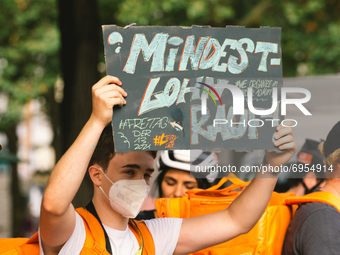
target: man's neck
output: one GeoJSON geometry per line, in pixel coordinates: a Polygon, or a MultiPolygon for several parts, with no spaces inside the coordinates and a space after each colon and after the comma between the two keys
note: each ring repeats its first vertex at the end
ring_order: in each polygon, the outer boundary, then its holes
{"type": "MultiPolygon", "coordinates": [[[[128,225],[129,219],[124,217],[115,211],[113,209],[110,205],[109,201],[103,201],[95,196],[94,195],[93,200],[92,200],[97,213],[101,221],[104,225],[117,230],[124,231],[128,225]]],[[[106,199],[108,198],[103,198],[106,199]]]]}
{"type": "Polygon", "coordinates": [[[340,178],[331,178],[326,180],[326,184],[320,189],[323,191],[329,192],[339,197],[340,199],[340,178]]]}

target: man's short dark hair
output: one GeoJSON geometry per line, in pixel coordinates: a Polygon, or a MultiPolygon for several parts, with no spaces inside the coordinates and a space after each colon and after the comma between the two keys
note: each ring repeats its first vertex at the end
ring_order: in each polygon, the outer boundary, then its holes
{"type": "MultiPolygon", "coordinates": [[[[97,164],[101,166],[104,172],[108,168],[109,162],[115,155],[115,148],[113,138],[112,128],[111,124],[108,124],[103,130],[91,159],[89,165],[89,167],[95,164],[97,164]]],[[[156,151],[146,151],[154,158],[156,157],[156,151]]]]}

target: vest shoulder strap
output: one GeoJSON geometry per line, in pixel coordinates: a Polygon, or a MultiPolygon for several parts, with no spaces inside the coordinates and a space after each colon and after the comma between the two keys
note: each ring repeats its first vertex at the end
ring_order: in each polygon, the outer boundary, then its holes
{"type": "Polygon", "coordinates": [[[80,254],[81,255],[99,254],[104,255],[111,255],[105,250],[106,246],[105,241],[104,232],[101,225],[95,217],[90,213],[86,210],[82,208],[77,208],[76,211],[80,214],[83,219],[85,223],[86,237],[84,246],[80,254]]]}
{"type": "Polygon", "coordinates": [[[286,204],[289,205],[299,204],[303,203],[312,202],[326,203],[329,204],[333,206],[340,212],[340,198],[333,194],[332,193],[320,191],[321,192],[315,192],[299,197],[287,197],[286,200],[286,204]]]}
{"type": "MultiPolygon", "coordinates": [[[[86,238],[83,250],[82,249],[81,255],[93,254],[97,254],[110,255],[105,249],[105,241],[104,232],[101,225],[95,217],[90,213],[86,210],[82,208],[75,209],[81,216],[86,224],[85,223],[86,234],[86,238]],[[88,253],[91,251],[93,253],[88,253]],[[95,253],[92,251],[95,250],[95,253]]],[[[151,234],[145,223],[141,221],[135,221],[143,237],[144,242],[143,249],[143,255],[154,255],[155,251],[153,239],[151,234]]],[[[141,239],[139,235],[138,229],[129,221],[129,227],[136,237],[139,244],[141,244],[141,239]]]]}
{"type": "MultiPolygon", "coordinates": [[[[139,229],[143,237],[144,242],[143,249],[143,255],[145,254],[150,255],[154,255],[155,253],[155,248],[153,239],[151,234],[145,223],[146,222],[141,221],[133,220],[135,222],[139,229]]],[[[138,230],[135,226],[130,219],[129,223],[129,227],[136,237],[140,246],[141,243],[141,239],[138,230]]]]}

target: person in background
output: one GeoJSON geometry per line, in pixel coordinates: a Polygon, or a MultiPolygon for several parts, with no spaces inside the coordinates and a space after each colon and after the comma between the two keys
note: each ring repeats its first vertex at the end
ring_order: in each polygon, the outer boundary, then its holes
{"type": "MultiPolygon", "coordinates": [[[[331,205],[325,203],[312,202],[301,204],[295,213],[294,217],[287,230],[283,247],[282,255],[336,255],[340,254],[340,214],[338,210],[331,205]]],[[[324,156],[327,171],[326,174],[327,178],[323,187],[319,188],[314,192],[322,191],[330,193],[340,200],[340,122],[338,122],[331,130],[328,134],[326,140],[319,145],[320,151],[324,156]]]]}
{"type": "Polygon", "coordinates": [[[199,178],[193,178],[190,174],[190,168],[216,166],[218,159],[215,152],[204,152],[201,150],[173,150],[171,151],[160,151],[158,159],[156,162],[157,168],[159,169],[160,173],[156,180],[159,193],[161,197],[171,198],[184,196],[186,191],[196,188],[205,189],[211,187],[211,185],[215,180],[219,172],[213,172],[206,175],[199,176],[199,178]]]}
{"type": "MultiPolygon", "coordinates": [[[[218,162],[218,158],[215,152],[205,152],[201,150],[165,150],[163,151],[159,151],[155,161],[156,163],[156,168],[155,170],[160,172],[156,179],[154,188],[158,190],[159,197],[164,198],[173,198],[185,196],[186,191],[197,188],[204,189],[211,187],[219,173],[217,171],[209,173],[205,175],[197,176],[201,178],[194,178],[190,173],[190,168],[215,166],[218,162]]],[[[156,217],[155,198],[148,197],[147,206],[147,210],[142,210],[136,218],[138,220],[142,220],[151,219],[156,217]]]]}
{"type": "Polygon", "coordinates": [[[323,156],[318,149],[320,142],[311,139],[307,139],[299,152],[297,157],[298,169],[305,169],[301,172],[293,173],[293,178],[289,178],[288,181],[289,189],[286,193],[293,193],[297,196],[302,196],[310,193],[314,191],[319,187],[320,187],[324,184],[325,176],[325,172],[317,170],[319,166],[324,166],[323,160],[323,156]],[[307,171],[308,168],[311,171],[307,171]]]}

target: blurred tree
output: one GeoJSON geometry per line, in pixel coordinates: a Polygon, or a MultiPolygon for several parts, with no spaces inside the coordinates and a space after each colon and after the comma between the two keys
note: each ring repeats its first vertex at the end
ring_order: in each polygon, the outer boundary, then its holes
{"type": "MultiPolygon", "coordinates": [[[[50,109],[55,100],[44,100],[43,98],[53,97],[53,87],[58,75],[58,65],[59,33],[57,27],[56,20],[57,14],[55,6],[55,0],[30,0],[32,1],[20,0],[15,1],[9,0],[1,0],[0,5],[1,12],[0,17],[0,92],[8,101],[7,111],[0,113],[0,132],[5,132],[8,138],[10,152],[15,155],[17,151],[17,144],[16,127],[21,119],[22,111],[24,104],[35,98],[42,98],[41,102],[47,102],[44,109],[50,109]]],[[[12,216],[12,236],[23,236],[22,226],[26,205],[24,198],[20,191],[20,187],[18,182],[17,165],[12,163],[12,177],[11,181],[13,218],[12,216]]]]}
{"type": "MultiPolygon", "coordinates": [[[[99,80],[99,75],[97,68],[99,55],[100,31],[97,9],[97,0],[59,0],[59,21],[61,36],[61,59],[62,75],[64,83],[64,97],[62,103],[61,127],[62,147],[62,152],[66,151],[74,141],[84,125],[90,116],[92,103],[91,96],[91,86],[99,80]]],[[[85,179],[81,187],[74,200],[75,207],[81,206],[85,206],[92,194],[92,186],[90,180],[85,179]]]]}
{"type": "MultiPolygon", "coordinates": [[[[62,147],[61,153],[64,153],[72,144],[90,116],[92,108],[92,99],[91,88],[105,72],[105,68],[103,68],[103,53],[104,53],[102,40],[101,25],[106,19],[115,22],[114,14],[116,10],[117,1],[100,1],[98,6],[98,1],[94,0],[59,0],[59,20],[61,35],[61,62],[64,85],[64,97],[62,103],[61,127],[62,147]],[[100,9],[100,17],[97,9],[100,9]]],[[[84,206],[89,202],[92,197],[93,190],[91,181],[87,175],[82,184],[73,201],[74,207],[84,206]]]]}

